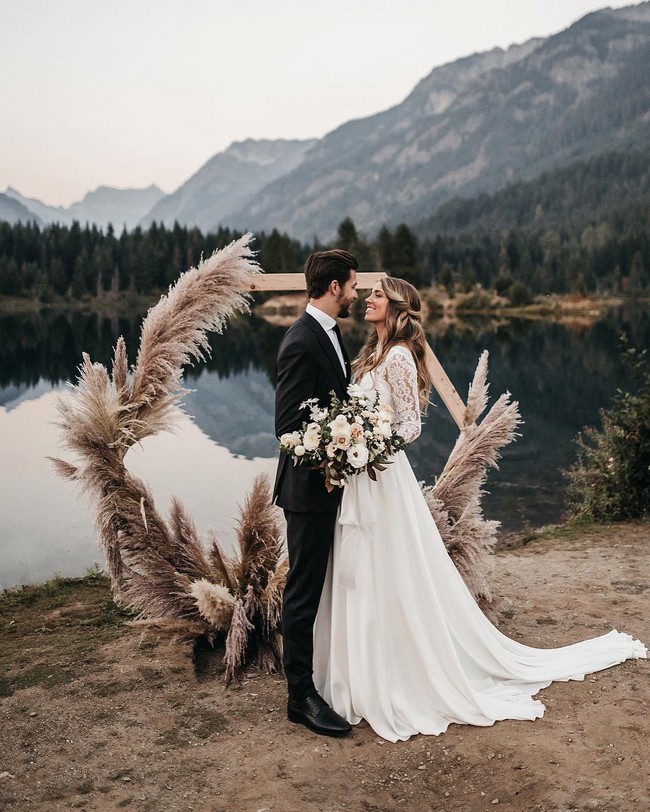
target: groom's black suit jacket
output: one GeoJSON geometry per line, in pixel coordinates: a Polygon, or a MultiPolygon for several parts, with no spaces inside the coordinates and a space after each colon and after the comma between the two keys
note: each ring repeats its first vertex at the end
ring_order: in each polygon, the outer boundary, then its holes
{"type": "MultiPolygon", "coordinates": [[[[275,429],[277,437],[301,428],[302,422],[309,419],[309,409],[300,409],[300,403],[310,398],[317,398],[320,406],[330,406],[332,389],[340,399],[345,399],[350,376],[350,362],[344,347],[342,347],[346,368],[345,375],[331,340],[317,320],[306,312],[288,329],[278,352],[275,418],[275,429]]],[[[317,470],[312,471],[301,465],[294,466],[292,461],[284,454],[280,454],[273,497],[277,504],[283,509],[295,512],[317,512],[335,510],[341,497],[341,490],[337,488],[329,494],[326,489],[323,473],[317,470]]]]}

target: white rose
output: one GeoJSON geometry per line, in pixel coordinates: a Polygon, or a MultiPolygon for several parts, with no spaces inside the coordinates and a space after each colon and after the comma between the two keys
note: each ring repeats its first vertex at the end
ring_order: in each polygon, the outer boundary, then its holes
{"type": "Polygon", "coordinates": [[[286,433],[281,436],[280,441],[281,445],[289,448],[293,448],[300,443],[300,432],[295,431],[290,433],[286,433]]]}
{"type": "Polygon", "coordinates": [[[313,452],[317,450],[319,446],[320,442],[320,437],[312,434],[306,434],[303,443],[304,447],[306,451],[313,452]]]}
{"type": "Polygon", "coordinates": [[[387,439],[391,438],[393,433],[390,422],[384,421],[379,426],[380,430],[380,434],[387,439]]]}
{"type": "Polygon", "coordinates": [[[320,440],[320,428],[315,424],[310,424],[307,428],[304,435],[303,444],[307,451],[314,451],[319,448],[320,440]]]}
{"type": "Polygon", "coordinates": [[[355,444],[350,447],[347,452],[347,460],[353,468],[361,468],[367,464],[368,460],[368,450],[363,444],[355,444]]]}
{"type": "Polygon", "coordinates": [[[306,448],[302,445],[297,445],[294,449],[294,454],[298,457],[304,456],[306,448]]]}
{"type": "Polygon", "coordinates": [[[333,459],[335,455],[336,449],[336,445],[332,442],[331,442],[327,445],[326,450],[326,454],[329,459],[333,459]]]}

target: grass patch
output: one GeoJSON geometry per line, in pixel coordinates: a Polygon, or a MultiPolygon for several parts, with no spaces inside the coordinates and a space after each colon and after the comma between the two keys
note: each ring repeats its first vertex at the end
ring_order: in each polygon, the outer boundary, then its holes
{"type": "Polygon", "coordinates": [[[68,682],[76,677],[80,665],[102,668],[97,653],[102,644],[112,641],[124,633],[125,622],[130,616],[115,605],[111,598],[109,579],[101,573],[93,572],[84,578],[73,579],[57,577],[42,585],[10,590],[0,595],[0,671],[0,696],[9,696],[21,689],[37,686],[48,688],[68,682]]]}

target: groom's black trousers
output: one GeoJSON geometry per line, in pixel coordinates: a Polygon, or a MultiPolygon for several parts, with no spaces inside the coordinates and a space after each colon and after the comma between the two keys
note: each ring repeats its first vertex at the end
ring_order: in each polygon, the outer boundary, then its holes
{"type": "Polygon", "coordinates": [[[284,654],[284,665],[290,698],[300,700],[315,691],[313,680],[313,629],[327,569],[337,515],[337,509],[323,512],[300,513],[286,510],[284,512],[287,522],[287,540],[290,565],[284,593],[282,626],[284,654]]]}

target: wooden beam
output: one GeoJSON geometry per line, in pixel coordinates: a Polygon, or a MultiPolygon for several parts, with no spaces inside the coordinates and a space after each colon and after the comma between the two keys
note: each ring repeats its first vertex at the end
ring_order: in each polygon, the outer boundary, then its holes
{"type": "MultiPolygon", "coordinates": [[[[277,292],[302,291],[306,291],[306,282],[303,272],[293,273],[263,274],[255,276],[255,280],[249,287],[249,291],[273,291],[277,292]]],[[[357,274],[358,290],[370,289],[380,279],[386,277],[386,272],[366,272],[357,274]]]]}
{"type": "Polygon", "coordinates": [[[432,349],[430,347],[426,354],[426,365],[431,378],[433,386],[438,393],[457,425],[459,429],[465,428],[465,417],[466,407],[462,399],[457,392],[432,349]]]}

